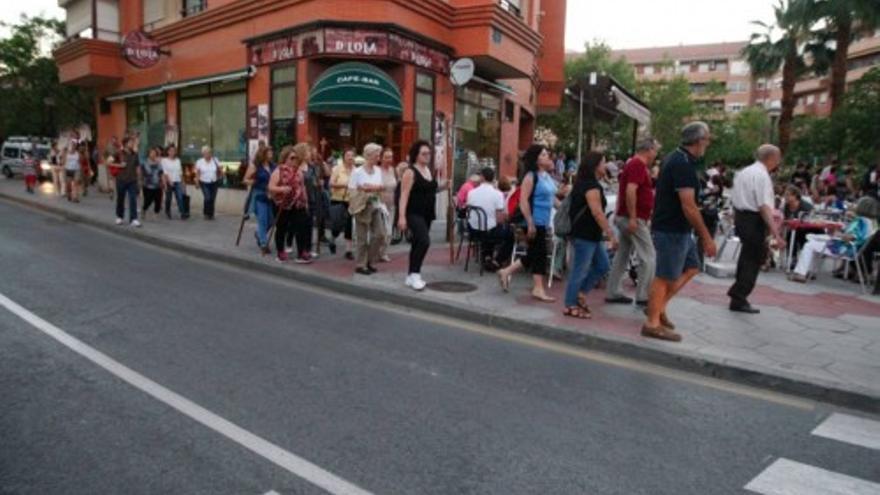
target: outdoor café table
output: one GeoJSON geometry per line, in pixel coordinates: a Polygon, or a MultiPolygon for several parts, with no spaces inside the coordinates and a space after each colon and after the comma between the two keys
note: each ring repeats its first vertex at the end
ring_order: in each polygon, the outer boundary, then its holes
{"type": "Polygon", "coordinates": [[[789,244],[787,254],[785,272],[788,273],[792,272],[791,263],[794,254],[796,234],[800,231],[822,231],[830,235],[844,227],[844,223],[818,219],[807,219],[803,220],[795,219],[792,219],[783,221],[783,225],[789,234],[789,244]]]}

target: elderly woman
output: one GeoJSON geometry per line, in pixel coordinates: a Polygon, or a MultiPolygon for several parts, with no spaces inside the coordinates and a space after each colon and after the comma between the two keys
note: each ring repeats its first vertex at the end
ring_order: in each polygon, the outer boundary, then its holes
{"type": "Polygon", "coordinates": [[[846,214],[850,222],[839,237],[832,237],[822,234],[813,234],[807,235],[807,241],[800,253],[792,278],[794,282],[805,283],[808,279],[809,275],[815,271],[816,258],[826,251],[837,254],[844,254],[852,259],[867,240],[870,233],[870,222],[865,218],[857,215],[853,209],[846,214]]]}
{"type": "Polygon", "coordinates": [[[215,205],[219,182],[222,178],[223,174],[223,170],[218,161],[213,155],[211,147],[207,146],[203,146],[201,152],[203,157],[198,159],[195,165],[196,175],[204,199],[203,210],[203,215],[206,220],[214,220],[215,205]]]}
{"type": "Polygon", "coordinates": [[[385,188],[383,181],[382,171],[379,165],[383,147],[374,143],[369,143],[364,148],[364,165],[353,171],[349,183],[349,192],[350,196],[349,213],[355,218],[357,243],[357,264],[356,273],[369,276],[377,271],[373,265],[378,261],[381,247],[385,244],[386,232],[384,217],[387,213],[381,199],[381,195],[385,188]]]}
{"type": "Polygon", "coordinates": [[[308,193],[306,188],[304,172],[307,168],[310,154],[309,144],[300,143],[294,146],[287,146],[282,150],[279,163],[270,176],[267,190],[272,196],[278,211],[276,223],[275,242],[277,260],[282,263],[288,261],[288,256],[285,249],[285,244],[288,232],[292,232],[296,238],[298,256],[294,259],[296,263],[311,263],[311,220],[308,206],[308,193]]]}
{"type": "Polygon", "coordinates": [[[330,217],[332,221],[331,238],[328,247],[333,255],[336,251],[336,238],[343,232],[346,243],[345,258],[354,259],[352,252],[352,230],[351,219],[348,212],[350,199],[349,194],[349,184],[351,176],[355,169],[355,150],[351,148],[346,148],[340,161],[332,170],[329,183],[331,208],[330,217]]]}
{"type": "Polygon", "coordinates": [[[397,165],[394,160],[394,152],[389,148],[385,148],[382,153],[381,166],[382,176],[384,189],[383,190],[381,199],[386,211],[384,217],[386,232],[386,242],[382,246],[380,250],[380,261],[385,262],[390,262],[391,260],[387,252],[392,237],[396,206],[396,193],[398,189],[398,180],[397,165]]]}

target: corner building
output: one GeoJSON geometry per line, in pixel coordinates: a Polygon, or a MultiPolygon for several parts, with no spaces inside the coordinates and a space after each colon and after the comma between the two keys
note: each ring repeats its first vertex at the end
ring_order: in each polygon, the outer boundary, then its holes
{"type": "Polygon", "coordinates": [[[58,0],[67,11],[67,41],[54,52],[62,82],[96,89],[97,141],[102,149],[109,139],[137,131],[142,137],[142,147],[178,143],[185,163],[195,161],[203,144],[212,146],[219,160],[230,169],[236,168],[260,139],[278,146],[297,141],[326,144],[325,153],[374,141],[394,149],[400,160],[412,142],[420,138],[434,142],[440,169],[451,155],[453,121],[458,142],[454,172],[457,180],[478,165],[494,165],[505,175],[516,175],[518,152],[532,141],[537,113],[558,109],[564,88],[563,76],[566,0],[58,0]],[[456,89],[449,79],[449,63],[464,56],[474,59],[476,78],[456,89]]]}

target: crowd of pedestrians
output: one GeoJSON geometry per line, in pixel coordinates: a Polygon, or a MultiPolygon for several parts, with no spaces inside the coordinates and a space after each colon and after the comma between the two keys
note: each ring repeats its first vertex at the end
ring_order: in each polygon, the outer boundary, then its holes
{"type": "MultiPolygon", "coordinates": [[[[700,173],[700,164],[711,144],[711,129],[701,121],[683,127],[679,144],[660,160],[661,143],[648,137],[637,142],[633,156],[626,163],[607,158],[603,152],[588,151],[579,165],[537,143],[524,151],[517,180],[501,177],[489,166],[470,175],[454,196],[461,230],[479,245],[479,263],[497,275],[502,292],[509,292],[513,275],[525,269],[532,277],[530,296],[543,304],[557,302],[547,291],[548,277],[567,275],[562,311],[567,318],[592,319],[588,295],[604,284],[607,304],[631,304],[645,312],[642,336],[676,342],[683,340],[668,312],[671,302],[717,252],[715,239],[722,211],[727,204],[733,208],[733,228],[740,243],[735,282],[728,292],[731,312],[759,313],[749,300],[761,271],[767,268],[772,249],[789,249],[799,255],[786,261],[795,281],[806,282],[814,272],[817,257],[827,252],[840,253],[850,262],[860,255],[869,269],[875,252],[880,252],[880,240],[867,214],[852,207],[838,236],[814,235],[797,230],[788,240],[782,235],[785,222],[804,219],[816,210],[843,210],[860,198],[880,199],[880,164],[858,180],[851,167],[840,167],[835,163],[813,170],[801,163],[788,178],[777,177],[784,156],[778,147],[765,144],[755,151],[756,161],[733,175],[719,162],[700,173]],[[635,283],[634,298],[625,295],[622,282],[629,276],[635,283]],[[609,196],[616,193],[616,206],[609,208],[609,196]]],[[[250,189],[244,215],[256,218],[255,243],[262,254],[282,262],[312,263],[324,242],[334,256],[340,234],[346,243],[342,256],[353,263],[353,272],[367,277],[379,271],[379,264],[392,261],[389,249],[394,239],[406,239],[410,245],[405,287],[424,291],[423,265],[430,248],[437,196],[448,185],[437,180],[432,143],[418,140],[399,163],[392,150],[370,142],[361,151],[346,147],[338,159],[326,158],[307,143],[285,146],[276,157],[274,150],[262,142],[243,173],[242,182],[250,189]]],[[[108,143],[105,161],[114,179],[117,225],[128,223],[137,228],[150,211],[172,218],[173,200],[180,219],[188,219],[190,199],[186,191],[186,172],[174,146],[150,148],[141,160],[137,135],[108,143]]],[[[207,145],[191,171],[202,195],[204,220],[214,220],[219,187],[227,172],[207,145]]],[[[92,173],[87,150],[74,145],[53,155],[53,166],[64,170],[70,201],[78,201],[92,173]]]]}

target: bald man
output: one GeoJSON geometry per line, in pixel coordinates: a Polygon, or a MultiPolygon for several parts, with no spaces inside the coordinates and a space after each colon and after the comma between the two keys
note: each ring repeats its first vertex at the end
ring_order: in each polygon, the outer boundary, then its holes
{"type": "Polygon", "coordinates": [[[784,243],[773,220],[775,208],[775,198],[773,184],[770,174],[776,170],[782,161],[781,150],[774,145],[766,144],[759,147],[756,154],[757,161],[739,172],[735,175],[732,197],[735,214],[735,229],[742,245],[737,265],[736,281],[728,292],[731,311],[757,315],[760,311],[749,303],[748,298],[755,287],[758,275],[768,255],[767,242],[768,232],[772,234],[775,243],[781,247],[784,243]]]}

